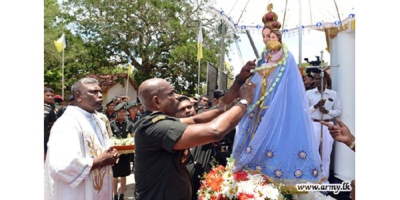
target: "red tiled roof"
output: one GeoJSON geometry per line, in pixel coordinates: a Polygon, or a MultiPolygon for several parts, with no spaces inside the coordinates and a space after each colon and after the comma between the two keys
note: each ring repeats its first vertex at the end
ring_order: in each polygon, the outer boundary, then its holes
{"type": "MultiPolygon", "coordinates": [[[[114,85],[119,83],[117,80],[119,79],[126,80],[127,76],[127,74],[90,74],[86,76],[88,77],[97,79],[102,90],[104,92],[108,91],[114,85]]],[[[131,77],[129,77],[129,82],[133,85],[136,90],[138,90],[138,85],[133,81],[131,77]]]]}

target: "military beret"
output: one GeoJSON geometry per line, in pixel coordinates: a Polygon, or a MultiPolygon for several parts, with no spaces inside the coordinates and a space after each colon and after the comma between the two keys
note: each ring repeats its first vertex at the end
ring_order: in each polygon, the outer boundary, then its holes
{"type": "Polygon", "coordinates": [[[138,105],[136,101],[130,101],[127,106],[126,109],[128,109],[135,106],[139,106],[138,105]]]}
{"type": "Polygon", "coordinates": [[[218,99],[219,98],[225,95],[225,90],[215,90],[214,93],[214,98],[218,99]]]}
{"type": "Polygon", "coordinates": [[[114,111],[116,112],[123,109],[125,110],[126,108],[124,107],[126,107],[124,102],[123,102],[121,103],[120,103],[115,107],[114,111]]]}
{"type": "Polygon", "coordinates": [[[114,98],[111,99],[106,102],[106,106],[107,106],[112,103],[114,102],[114,98]]]}
{"type": "Polygon", "coordinates": [[[63,100],[63,98],[59,95],[55,95],[54,98],[56,100],[63,100]]]}

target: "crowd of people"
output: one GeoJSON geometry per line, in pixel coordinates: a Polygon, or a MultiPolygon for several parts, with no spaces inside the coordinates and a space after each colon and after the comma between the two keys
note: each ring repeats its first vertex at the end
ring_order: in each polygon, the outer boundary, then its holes
{"type": "MultiPolygon", "coordinates": [[[[234,172],[246,168],[260,171],[267,175],[270,182],[277,183],[284,181],[288,190],[298,183],[311,183],[328,184],[330,159],[334,140],[342,142],[355,151],[355,138],[344,123],[337,118],[341,113],[341,101],[336,91],[332,90],[330,76],[325,70],[301,76],[292,55],[282,41],[282,36],[276,14],[270,10],[263,18],[263,41],[266,46],[258,61],[249,61],[243,66],[229,90],[215,90],[211,99],[206,95],[202,95],[198,98],[174,93],[174,87],[164,79],[156,78],[146,80],[138,87],[138,99],[132,100],[127,96],[117,96],[104,103],[101,89],[98,80],[91,78],[81,78],[72,87],[68,107],[60,95],[55,95],[52,89],[44,87],[44,123],[45,199],[124,199],[126,187],[126,178],[132,171],[135,175],[135,188],[134,195],[136,200],[169,199],[197,200],[197,191],[201,185],[200,177],[216,165],[226,165],[228,157],[232,156],[235,160],[234,172]],[[135,154],[119,154],[117,150],[110,145],[110,137],[123,138],[134,137],[135,147],[135,154]],[[118,193],[118,182],[121,188],[118,193]]],[[[352,190],[352,199],[356,199],[352,190]]]]}

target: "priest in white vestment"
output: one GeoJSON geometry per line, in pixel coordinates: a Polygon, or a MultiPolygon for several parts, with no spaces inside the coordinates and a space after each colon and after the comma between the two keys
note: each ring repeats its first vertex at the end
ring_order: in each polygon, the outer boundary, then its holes
{"type": "Polygon", "coordinates": [[[58,200],[112,200],[112,170],[111,166],[118,161],[119,154],[115,148],[110,148],[109,137],[104,122],[93,112],[102,105],[102,96],[101,89],[97,80],[92,78],[84,78],[76,82],[72,87],[72,91],[75,101],[75,106],[68,106],[62,117],[56,121],[51,131],[48,146],[47,158],[45,168],[44,179],[45,183],[44,192],[45,199],[58,200]]]}

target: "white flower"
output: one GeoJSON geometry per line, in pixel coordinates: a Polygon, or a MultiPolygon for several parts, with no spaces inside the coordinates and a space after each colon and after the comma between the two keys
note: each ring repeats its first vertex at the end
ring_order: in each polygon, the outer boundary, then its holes
{"type": "Polygon", "coordinates": [[[280,193],[279,192],[277,188],[275,188],[272,184],[268,184],[264,186],[262,193],[266,195],[269,199],[275,200],[275,199],[277,200],[279,196],[280,193]]]}
{"type": "Polygon", "coordinates": [[[230,198],[228,199],[233,199],[235,197],[236,193],[236,184],[228,184],[230,185],[225,185],[225,186],[221,188],[221,192],[224,196],[230,198]]]}
{"type": "MultiPolygon", "coordinates": [[[[261,172],[244,170],[243,171],[247,173],[247,180],[235,181],[233,172],[232,167],[226,167],[221,175],[223,179],[221,186],[219,191],[212,191],[209,187],[204,187],[200,193],[203,199],[211,199],[211,197],[216,197],[221,194],[224,197],[228,199],[237,199],[241,193],[249,194],[254,196],[253,200],[263,200],[268,199],[277,200],[281,195],[279,189],[275,185],[271,184],[266,184],[266,180],[264,175],[261,172]]],[[[228,166],[233,163],[232,160],[228,160],[228,166]]],[[[206,182],[201,183],[206,185],[206,182]]]]}
{"type": "Polygon", "coordinates": [[[228,170],[224,172],[223,175],[224,182],[233,182],[233,172],[230,170],[228,170]]]}

